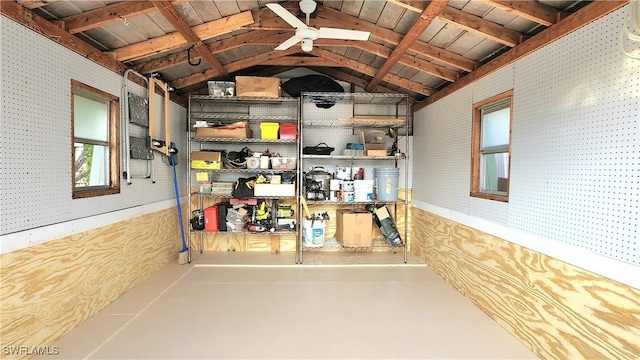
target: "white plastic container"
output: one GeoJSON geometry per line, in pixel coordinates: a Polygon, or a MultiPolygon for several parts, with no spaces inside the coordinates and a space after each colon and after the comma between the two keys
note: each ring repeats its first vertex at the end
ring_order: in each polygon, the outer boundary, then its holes
{"type": "Polygon", "coordinates": [[[325,240],[325,223],[321,220],[317,220],[313,221],[311,220],[303,219],[303,230],[302,243],[303,247],[316,248],[323,247],[325,240]]]}

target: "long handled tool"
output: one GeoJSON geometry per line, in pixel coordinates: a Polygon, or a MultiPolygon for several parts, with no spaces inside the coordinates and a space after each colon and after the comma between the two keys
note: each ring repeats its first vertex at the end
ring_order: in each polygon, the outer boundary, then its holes
{"type": "Polygon", "coordinates": [[[178,216],[178,220],[180,228],[182,244],[182,248],[179,253],[178,260],[178,264],[185,264],[190,261],[188,249],[186,242],[183,221],[180,199],[176,170],[176,165],[177,161],[176,154],[172,153],[169,156],[169,160],[172,166],[173,170],[173,174],[174,188],[176,199],[178,216]]]}

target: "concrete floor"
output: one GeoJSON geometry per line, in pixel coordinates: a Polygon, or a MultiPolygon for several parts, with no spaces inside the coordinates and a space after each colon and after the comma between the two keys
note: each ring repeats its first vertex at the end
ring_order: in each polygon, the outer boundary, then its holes
{"type": "Polygon", "coordinates": [[[305,253],[304,264],[294,265],[294,253],[234,253],[195,254],[191,265],[170,264],[55,343],[62,359],[410,359],[537,359],[535,355],[416,258],[411,256],[405,265],[401,253],[305,253]]]}

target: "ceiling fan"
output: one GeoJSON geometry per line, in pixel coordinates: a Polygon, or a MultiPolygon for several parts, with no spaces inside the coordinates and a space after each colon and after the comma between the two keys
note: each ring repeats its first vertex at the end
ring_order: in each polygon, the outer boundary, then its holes
{"type": "Polygon", "coordinates": [[[285,50],[300,42],[302,51],[307,52],[313,50],[313,41],[320,38],[327,39],[356,40],[368,40],[370,32],[344,29],[320,27],[319,29],[308,26],[310,14],[314,12],[317,6],[315,0],[301,0],[299,4],[301,11],[306,14],[306,24],[290,12],[280,5],[276,3],[270,3],[265,5],[289,24],[296,29],[295,35],[285,41],[276,47],[275,50],[285,50]]]}

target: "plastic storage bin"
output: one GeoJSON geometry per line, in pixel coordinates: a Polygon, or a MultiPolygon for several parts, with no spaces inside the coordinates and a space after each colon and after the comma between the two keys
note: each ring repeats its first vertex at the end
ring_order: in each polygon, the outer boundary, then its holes
{"type": "Polygon", "coordinates": [[[279,127],[279,138],[282,139],[296,139],[297,137],[297,128],[296,124],[292,123],[281,123],[279,127]]]}
{"type": "Polygon", "coordinates": [[[264,122],[260,124],[261,134],[261,138],[264,139],[277,139],[278,137],[279,124],[277,123],[264,122]]]}
{"type": "Polygon", "coordinates": [[[296,158],[294,157],[271,157],[271,163],[272,169],[285,170],[295,170],[296,168],[296,158]]]}
{"type": "Polygon", "coordinates": [[[235,83],[227,81],[207,81],[210,96],[223,97],[231,97],[235,96],[235,83]]]}

